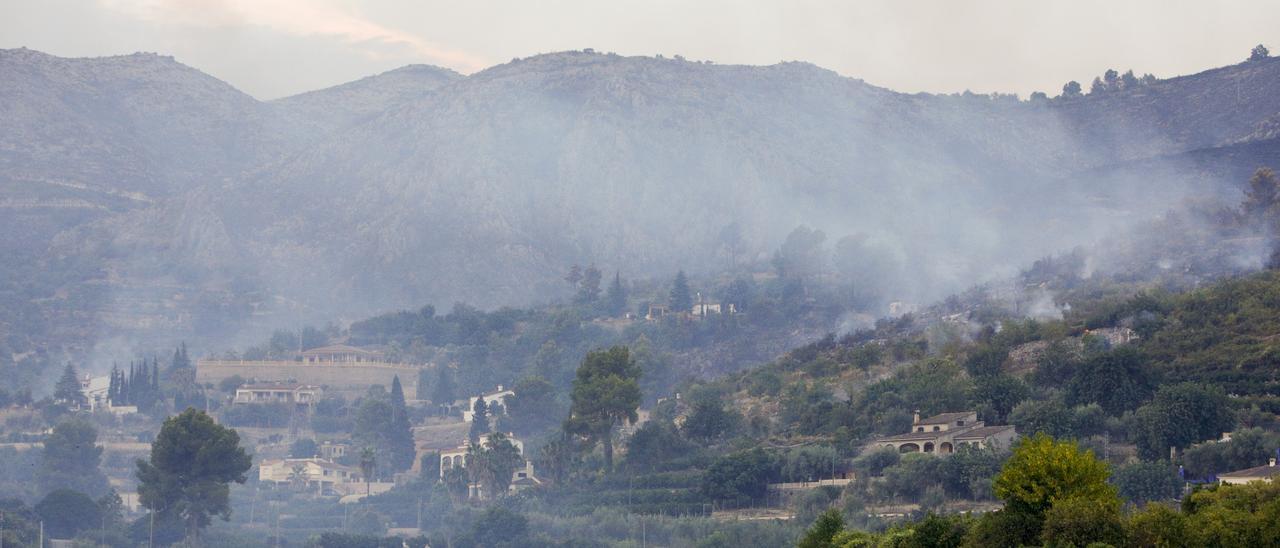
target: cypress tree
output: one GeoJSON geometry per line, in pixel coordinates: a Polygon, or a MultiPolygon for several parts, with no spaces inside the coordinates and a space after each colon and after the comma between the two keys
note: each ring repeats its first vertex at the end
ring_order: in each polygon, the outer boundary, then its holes
{"type": "Polygon", "coordinates": [[[626,291],[622,284],[619,272],[615,271],[615,277],[609,287],[606,295],[607,311],[612,316],[619,316],[626,308],[626,304],[627,298],[626,291]]]}
{"type": "Polygon", "coordinates": [[[481,437],[489,432],[488,411],[486,401],[482,397],[476,400],[473,409],[473,418],[469,434],[469,438],[472,443],[478,443],[481,437]]]}
{"type": "Polygon", "coordinates": [[[389,428],[388,436],[391,447],[392,468],[396,470],[405,470],[411,467],[416,456],[416,447],[413,436],[402,385],[397,374],[393,379],[391,391],[392,419],[389,428]]]}
{"type": "Polygon", "coordinates": [[[114,362],[110,373],[108,393],[107,398],[109,402],[114,402],[118,401],[118,380],[117,367],[114,362]]]}
{"type": "Polygon", "coordinates": [[[669,302],[672,312],[690,312],[693,304],[692,299],[692,294],[685,274],[682,269],[675,277],[669,297],[669,302]]]}

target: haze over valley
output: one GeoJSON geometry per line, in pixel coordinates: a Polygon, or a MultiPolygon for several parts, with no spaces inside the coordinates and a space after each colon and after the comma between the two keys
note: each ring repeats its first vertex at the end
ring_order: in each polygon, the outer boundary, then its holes
{"type": "Polygon", "coordinates": [[[1216,4],[1160,1],[680,2],[665,0],[446,3],[399,0],[8,0],[0,3],[0,547],[207,548],[916,548],[1280,546],[1280,111],[1280,61],[1267,47],[1280,6],[1257,1],[1216,4]]]}

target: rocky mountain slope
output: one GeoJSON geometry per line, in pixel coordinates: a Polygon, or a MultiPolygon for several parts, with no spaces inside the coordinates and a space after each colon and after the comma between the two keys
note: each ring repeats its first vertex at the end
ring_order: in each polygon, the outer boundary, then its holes
{"type": "Polygon", "coordinates": [[[726,225],[741,226],[749,254],[765,256],[800,223],[823,229],[832,238],[863,233],[909,266],[897,288],[904,298],[930,299],[1047,254],[1106,234],[1132,219],[1152,216],[1190,196],[1237,196],[1241,166],[1278,157],[1273,127],[1280,114],[1280,61],[1267,59],[1081,98],[1025,102],[1004,97],[904,95],[803,63],[753,67],[575,52],[538,55],[464,77],[443,69],[415,66],[295,97],[263,103],[170,58],[144,54],[96,59],[63,59],[28,50],[0,51],[0,55],[0,207],[7,213],[5,251],[38,267],[15,274],[7,297],[48,330],[19,342],[16,315],[5,319],[12,348],[72,335],[89,339],[117,333],[157,332],[232,337],[237,327],[282,324],[335,314],[351,318],[389,307],[464,300],[484,306],[543,300],[564,290],[559,279],[568,264],[593,262],[631,276],[668,275],[678,268],[707,273],[725,266],[721,236],[726,225]],[[75,275],[37,285],[24,280],[56,261],[75,275]]]}

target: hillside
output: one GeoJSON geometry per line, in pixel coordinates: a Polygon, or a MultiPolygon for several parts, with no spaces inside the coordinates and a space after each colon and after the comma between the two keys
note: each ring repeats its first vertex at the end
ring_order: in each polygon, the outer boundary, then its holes
{"type": "Polygon", "coordinates": [[[821,229],[834,241],[859,234],[904,266],[880,300],[927,301],[1015,269],[1041,255],[1097,240],[1192,197],[1236,199],[1241,165],[1275,157],[1269,133],[1280,108],[1267,90],[1280,80],[1280,60],[1263,60],[1074,99],[1022,102],[1005,97],[904,95],[800,62],[754,67],[576,52],[548,54],[513,61],[466,77],[430,67],[408,67],[326,90],[264,103],[172,59],[147,54],[97,59],[61,59],[24,49],[0,53],[0,93],[7,125],[0,137],[0,202],[26,237],[6,242],[31,270],[15,270],[6,310],[16,310],[8,343],[15,353],[73,338],[142,346],[173,337],[226,341],[270,327],[323,318],[350,319],[410,303],[524,304],[564,297],[559,279],[569,264],[599,264],[637,278],[668,275],[679,268],[710,275],[729,268],[738,256],[762,260],[799,224],[821,229]],[[56,259],[65,275],[24,288],[56,259]],[[735,225],[741,238],[727,246],[726,229],[735,225]],[[1181,166],[1188,161],[1200,166],[1189,177],[1181,166]]]}

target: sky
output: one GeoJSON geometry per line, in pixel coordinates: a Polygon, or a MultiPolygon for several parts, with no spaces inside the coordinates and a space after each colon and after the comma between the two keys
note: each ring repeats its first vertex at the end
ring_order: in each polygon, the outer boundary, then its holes
{"type": "Polygon", "coordinates": [[[1280,1],[1096,0],[896,0],[874,1],[748,0],[449,0],[0,0],[0,48],[26,47],[65,57],[105,56],[145,51],[165,54],[226,81],[259,99],[271,99],[342,83],[412,63],[439,65],[467,74],[520,57],[555,51],[589,48],[626,55],[682,55],[692,60],[763,65],[784,61],[806,61],[873,84],[905,92],[1016,92],[1024,97],[1036,89],[1056,95],[1064,82],[1074,79],[1085,85],[1108,68],[1169,77],[1238,62],[1259,42],[1280,52],[1280,1]]]}

